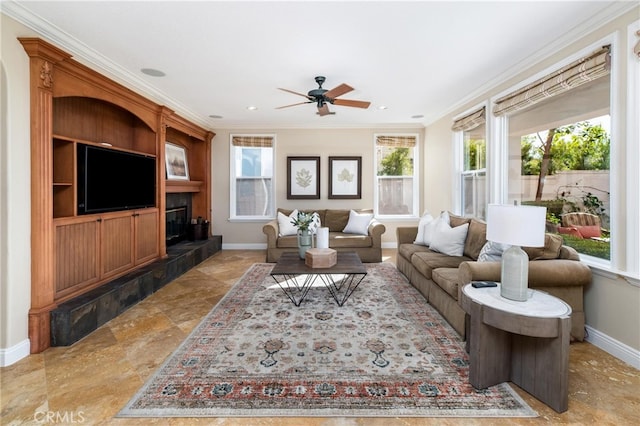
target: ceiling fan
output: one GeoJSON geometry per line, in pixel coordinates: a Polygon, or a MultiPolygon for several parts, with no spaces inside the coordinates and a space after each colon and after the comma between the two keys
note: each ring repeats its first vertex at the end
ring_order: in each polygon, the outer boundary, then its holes
{"type": "Polygon", "coordinates": [[[313,103],[317,103],[318,115],[323,116],[336,113],[329,111],[328,104],[344,106],[361,108],[365,109],[369,107],[370,102],[365,101],[342,99],[337,98],[355,89],[344,83],[330,90],[323,89],[322,85],[325,81],[325,76],[316,76],[315,80],[319,87],[308,92],[307,95],[287,89],[281,88],[278,89],[307,98],[307,101],[279,107],[275,109],[281,109],[304,104],[313,103]]]}

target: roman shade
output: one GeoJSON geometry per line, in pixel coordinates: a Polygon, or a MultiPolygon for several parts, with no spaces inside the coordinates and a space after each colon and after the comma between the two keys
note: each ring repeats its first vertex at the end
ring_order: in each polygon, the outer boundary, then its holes
{"type": "Polygon", "coordinates": [[[454,121],[452,128],[453,131],[468,131],[473,129],[485,123],[486,122],[485,111],[485,107],[484,107],[467,115],[459,119],[454,121]]]}
{"type": "Polygon", "coordinates": [[[412,148],[416,146],[416,136],[376,136],[376,144],[379,146],[391,147],[396,148],[412,148]]]}
{"type": "Polygon", "coordinates": [[[553,96],[564,93],[591,81],[595,80],[610,73],[610,45],[607,45],[589,55],[574,62],[530,84],[495,101],[493,112],[495,116],[507,115],[525,108],[553,96]]]}
{"type": "Polygon", "coordinates": [[[242,147],[252,147],[269,148],[273,146],[273,137],[269,136],[232,136],[232,145],[242,147]]]}

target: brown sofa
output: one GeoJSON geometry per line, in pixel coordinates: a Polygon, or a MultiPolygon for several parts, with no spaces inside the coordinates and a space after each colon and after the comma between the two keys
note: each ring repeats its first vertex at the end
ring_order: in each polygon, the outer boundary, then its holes
{"type": "MultiPolygon", "coordinates": [[[[318,210],[300,210],[309,213],[317,212],[320,217],[321,227],[329,227],[329,247],[341,252],[357,252],[362,262],[382,262],[381,237],[386,230],[385,225],[373,219],[368,228],[368,235],[350,234],[342,232],[349,220],[350,210],[332,209],[322,209],[318,210]]],[[[278,222],[275,218],[263,226],[263,231],[267,237],[267,262],[276,262],[284,252],[297,252],[297,239],[296,235],[288,236],[280,236],[278,222]]],[[[277,210],[287,216],[291,214],[292,210],[280,209],[277,210]]],[[[367,212],[371,214],[371,210],[354,210],[360,213],[367,212]]]]}
{"type": "MultiPolygon", "coordinates": [[[[397,267],[408,279],[443,316],[462,337],[466,339],[465,312],[459,304],[461,290],[463,285],[475,280],[480,281],[500,281],[501,265],[499,261],[477,262],[478,256],[486,241],[486,224],[481,221],[450,215],[451,228],[469,223],[463,256],[450,256],[430,250],[427,246],[412,243],[416,238],[418,227],[397,227],[398,250],[397,255],[397,267]]],[[[585,319],[583,301],[583,287],[591,283],[591,269],[580,261],[578,254],[573,248],[562,245],[561,236],[546,233],[545,248],[534,248],[522,247],[529,256],[529,287],[543,291],[560,298],[572,307],[572,338],[583,341],[585,333],[584,329],[585,319]]]]}

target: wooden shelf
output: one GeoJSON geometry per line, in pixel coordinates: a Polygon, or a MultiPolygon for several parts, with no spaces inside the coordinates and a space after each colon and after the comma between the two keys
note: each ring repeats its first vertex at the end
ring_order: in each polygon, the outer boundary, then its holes
{"type": "Polygon", "coordinates": [[[203,181],[184,181],[166,180],[166,193],[179,193],[186,192],[197,193],[201,191],[203,185],[203,181]]]}

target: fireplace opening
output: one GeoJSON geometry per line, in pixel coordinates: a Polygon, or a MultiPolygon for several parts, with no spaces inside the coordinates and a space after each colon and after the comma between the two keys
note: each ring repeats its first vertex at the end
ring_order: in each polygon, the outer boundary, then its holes
{"type": "Polygon", "coordinates": [[[166,245],[169,246],[184,240],[187,238],[187,227],[188,223],[187,218],[187,206],[181,206],[179,207],[171,208],[166,210],[166,245]]]}

